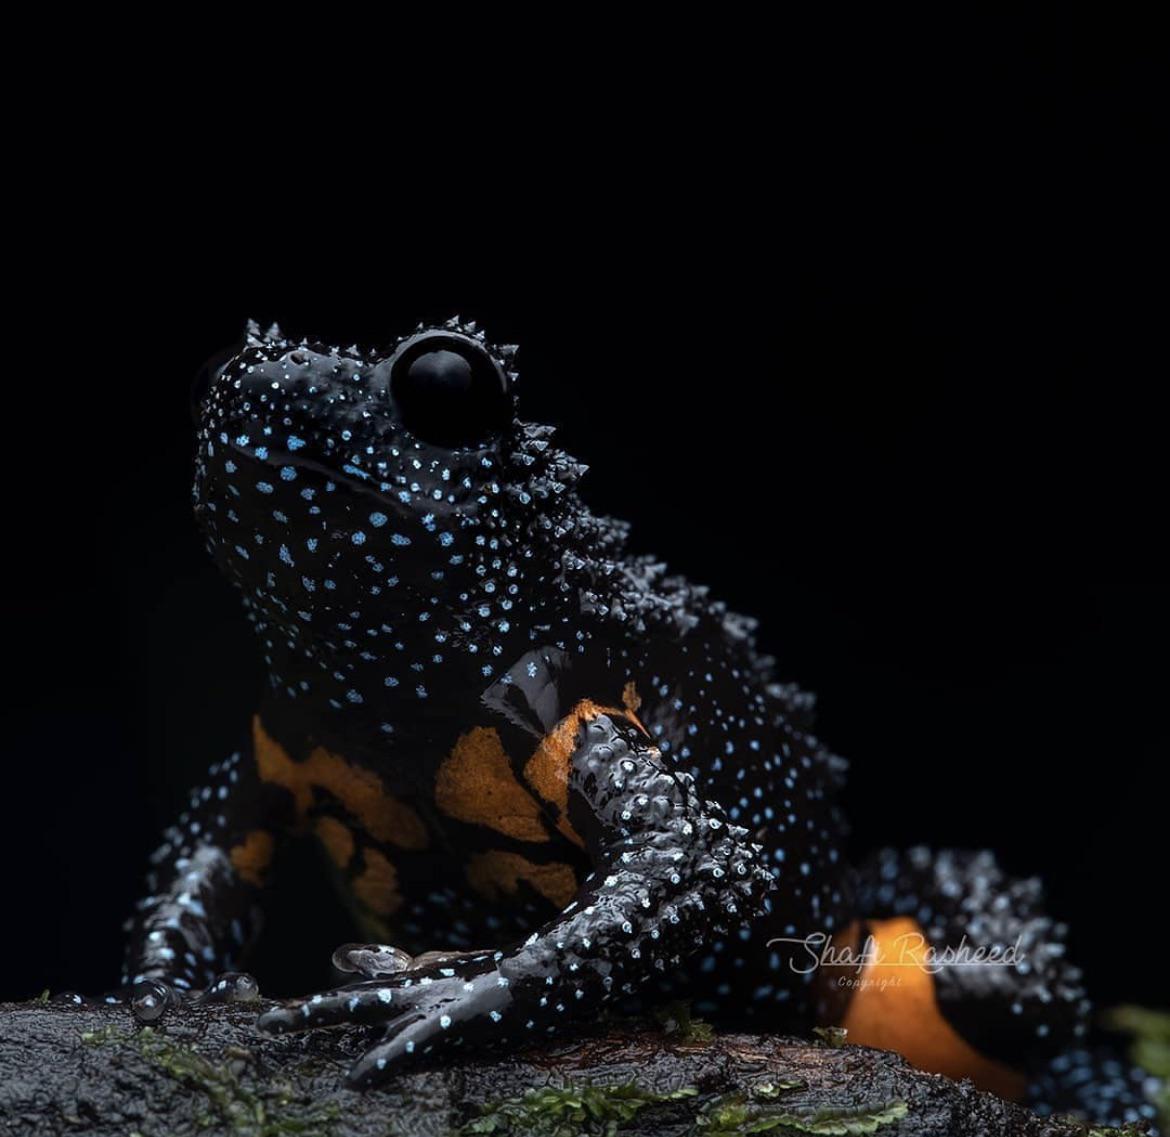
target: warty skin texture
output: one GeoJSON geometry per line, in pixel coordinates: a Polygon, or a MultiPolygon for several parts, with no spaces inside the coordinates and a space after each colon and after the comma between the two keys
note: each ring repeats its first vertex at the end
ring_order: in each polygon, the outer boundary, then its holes
{"type": "MultiPolygon", "coordinates": [[[[363,978],[264,1016],[266,1030],[304,1029],[340,1023],[386,1024],[386,1034],[352,1072],[363,1085],[400,1061],[452,1046],[515,1042],[554,1033],[620,999],[686,996],[703,1016],[778,1030],[812,1023],[818,994],[779,940],[843,932],[855,917],[856,878],[841,858],[845,829],[834,799],[845,767],[811,732],[812,697],[777,681],[753,642],[754,624],[654,561],[625,553],[626,525],[590,512],[576,489],[585,468],[554,445],[552,429],[519,420],[512,348],[493,348],[475,326],[456,321],[406,337],[386,352],[324,346],[251,327],[244,348],[215,370],[201,400],[193,501],[212,556],[240,591],[268,668],[268,686],[241,750],[216,765],[154,857],[150,890],[132,924],[125,983],[157,993],[200,990],[240,962],[270,865],[289,834],[312,833],[321,841],[372,940],[445,955],[418,961],[343,949],[337,961],[363,978]]],[[[1084,1012],[1078,979],[1054,953],[1021,997],[1084,1012]]],[[[948,871],[918,874],[927,887],[992,902],[980,876],[948,871]]],[[[881,861],[864,895],[900,913],[907,898],[881,885],[881,861]]],[[[1061,934],[1041,918],[1028,909],[1037,940],[1061,934]]],[[[719,478],[734,491],[734,463],[721,451],[719,478]]]]}

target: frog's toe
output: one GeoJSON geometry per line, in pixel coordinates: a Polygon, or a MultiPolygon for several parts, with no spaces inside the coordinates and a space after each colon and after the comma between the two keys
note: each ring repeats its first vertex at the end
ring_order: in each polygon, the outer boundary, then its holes
{"type": "Polygon", "coordinates": [[[413,967],[413,957],[403,950],[391,945],[379,944],[345,943],[333,953],[332,964],[340,972],[362,974],[370,980],[396,974],[413,967]]]}
{"type": "Polygon", "coordinates": [[[388,983],[366,981],[319,994],[265,1012],[258,1020],[258,1027],[265,1032],[279,1034],[347,1024],[376,1025],[385,1022],[404,1011],[409,997],[404,989],[388,983]]]}
{"type": "Polygon", "coordinates": [[[363,1055],[349,1070],[346,1081],[355,1088],[365,1088],[375,1085],[389,1075],[393,1066],[400,1064],[411,1055],[424,1054],[430,1050],[442,1029],[435,1018],[420,1012],[403,1015],[389,1026],[383,1039],[363,1055]]]}
{"type": "Polygon", "coordinates": [[[385,1026],[384,1037],[356,1063],[350,1073],[351,1084],[362,1086],[373,1084],[393,1065],[412,1055],[421,1056],[440,1046],[458,1045],[468,1039],[483,1041],[500,1034],[500,1024],[512,999],[494,968],[473,974],[456,972],[454,968],[443,967],[425,975],[409,971],[389,980],[360,982],[264,1012],[257,1024],[262,1031],[275,1034],[344,1025],[385,1026]]]}
{"type": "Polygon", "coordinates": [[[255,1001],[259,996],[259,985],[256,979],[248,973],[230,971],[219,974],[212,982],[195,1000],[200,1003],[245,1003],[255,1001]]]}
{"type": "Polygon", "coordinates": [[[178,1003],[178,998],[174,989],[164,982],[154,979],[143,979],[130,986],[128,1001],[135,1018],[140,1022],[147,1023],[154,1022],[161,1018],[169,1007],[178,1003]]]}

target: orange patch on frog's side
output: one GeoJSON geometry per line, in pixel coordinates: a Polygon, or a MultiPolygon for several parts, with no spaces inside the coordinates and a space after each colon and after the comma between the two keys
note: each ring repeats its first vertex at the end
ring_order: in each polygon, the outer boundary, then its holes
{"type": "Polygon", "coordinates": [[[472,887],[489,900],[499,900],[503,895],[512,896],[517,894],[521,880],[526,882],[558,908],[564,908],[578,891],[576,876],[568,864],[536,864],[515,853],[497,850],[474,854],[466,865],[466,876],[472,887]]]}
{"type": "Polygon", "coordinates": [[[531,842],[549,841],[549,834],[543,822],[540,804],[517,781],[499,735],[494,728],[476,727],[460,737],[438,771],[435,784],[435,803],[443,813],[460,821],[482,825],[519,840],[531,842]]]}
{"type": "Polygon", "coordinates": [[[303,762],[294,761],[283,747],[270,736],[257,716],[253,720],[254,750],[260,780],[283,786],[293,794],[297,810],[302,819],[306,818],[313,804],[314,790],[322,790],[336,797],[375,840],[388,842],[408,851],[425,849],[429,842],[426,826],[415,811],[389,794],[375,773],[350,764],[344,758],[321,747],[316,747],[303,762]]]}
{"type": "Polygon", "coordinates": [[[336,818],[328,816],[322,816],[314,823],[314,831],[330,858],[339,868],[345,868],[353,857],[355,850],[355,841],[352,831],[336,818]]]}
{"type": "Polygon", "coordinates": [[[399,890],[397,871],[383,854],[372,848],[366,848],[363,852],[365,868],[353,881],[351,887],[356,898],[372,912],[381,916],[391,915],[401,907],[403,899],[399,890]]]}
{"type": "Polygon", "coordinates": [[[568,786],[572,756],[579,746],[582,727],[601,714],[632,720],[644,734],[646,729],[633,712],[641,704],[631,680],[623,692],[624,709],[603,706],[587,699],[581,701],[543,737],[524,769],[524,777],[542,798],[557,807],[559,814],[557,826],[562,834],[580,846],[585,844],[568,819],[568,786]]]}
{"type": "Polygon", "coordinates": [[[229,853],[230,860],[239,876],[247,882],[257,887],[263,884],[266,872],[271,863],[275,846],[274,838],[271,833],[265,830],[256,829],[248,832],[240,843],[232,847],[229,853]]]}
{"type": "Polygon", "coordinates": [[[874,942],[874,957],[865,967],[841,1023],[848,1031],[848,1042],[899,1052],[918,1068],[955,1079],[969,1078],[980,1088],[1010,1099],[1019,1099],[1027,1086],[1023,1075],[973,1049],[944,1018],[937,1000],[934,978],[924,967],[927,942],[919,924],[909,917],[870,922],[869,930],[874,942]]]}

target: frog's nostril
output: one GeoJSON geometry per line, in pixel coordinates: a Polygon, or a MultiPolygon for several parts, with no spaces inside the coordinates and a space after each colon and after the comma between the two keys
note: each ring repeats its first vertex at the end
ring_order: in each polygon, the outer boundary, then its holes
{"type": "Polygon", "coordinates": [[[507,425],[512,414],[506,372],[480,343],[469,337],[445,331],[431,331],[410,338],[401,345],[389,363],[391,393],[407,429],[426,442],[455,447],[485,442],[507,425]]]}

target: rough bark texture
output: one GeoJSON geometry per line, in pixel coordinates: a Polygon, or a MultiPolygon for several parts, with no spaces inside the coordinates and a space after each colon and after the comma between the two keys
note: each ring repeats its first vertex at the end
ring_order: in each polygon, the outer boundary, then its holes
{"type": "Polygon", "coordinates": [[[214,1006],[173,1013],[153,1029],[136,1026],[126,1009],[33,1003],[0,1005],[0,1133],[116,1135],[246,1134],[263,1137],[302,1133],[332,1137],[427,1137],[461,1132],[534,1135],[604,1133],[673,1135],[766,1132],[786,1137],[796,1134],[879,1134],[883,1137],[1052,1137],[1089,1132],[1076,1124],[1040,1120],[1024,1109],[944,1078],[917,1072],[896,1055],[867,1049],[740,1034],[705,1035],[692,1027],[671,1032],[653,1026],[611,1025],[550,1050],[442,1062],[398,1076],[383,1090],[359,1093],[344,1088],[343,1073],[364,1040],[353,1030],[271,1038],[255,1031],[256,1007],[214,1006]]]}

